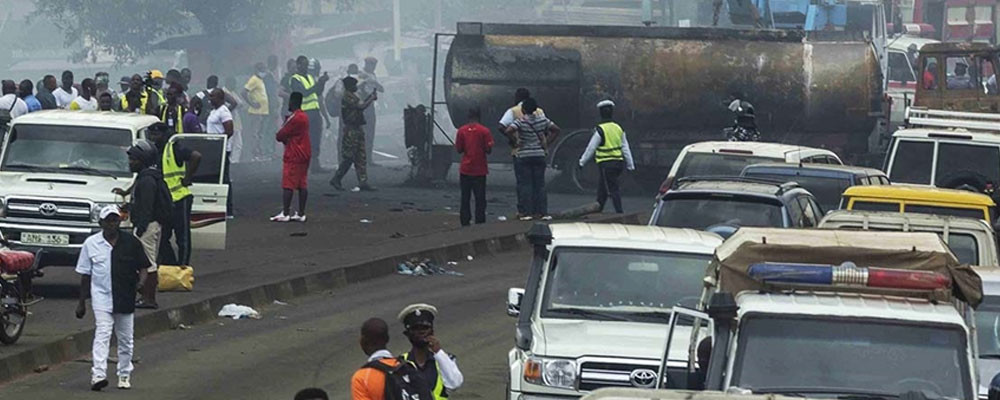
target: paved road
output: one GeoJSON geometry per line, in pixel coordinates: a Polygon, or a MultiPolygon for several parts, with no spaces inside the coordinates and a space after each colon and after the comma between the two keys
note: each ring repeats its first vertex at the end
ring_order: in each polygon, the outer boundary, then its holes
{"type": "Polygon", "coordinates": [[[126,394],[115,389],[99,394],[89,392],[89,364],[84,361],[62,364],[47,372],[31,376],[0,387],[0,399],[93,399],[126,398],[149,400],[174,399],[290,399],[298,388],[312,386],[322,387],[336,399],[349,399],[349,376],[365,359],[357,344],[359,324],[368,316],[379,316],[391,322],[391,350],[397,353],[408,349],[401,325],[393,319],[401,308],[412,302],[427,302],[437,305],[441,311],[437,331],[446,350],[456,354],[465,375],[466,385],[451,397],[455,399],[500,399],[504,397],[506,352],[513,343],[513,320],[504,314],[507,287],[523,285],[530,261],[530,252],[517,252],[463,263],[458,267],[465,277],[434,276],[422,278],[391,276],[329,292],[290,300],[287,306],[275,305],[263,310],[263,320],[225,320],[155,335],[136,343],[141,359],[134,373],[134,389],[126,394]]]}

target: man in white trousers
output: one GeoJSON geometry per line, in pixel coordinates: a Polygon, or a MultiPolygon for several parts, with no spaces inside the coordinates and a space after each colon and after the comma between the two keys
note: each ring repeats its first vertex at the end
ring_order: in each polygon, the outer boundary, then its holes
{"type": "Polygon", "coordinates": [[[81,275],[80,296],[76,312],[77,319],[86,316],[86,298],[91,298],[96,328],[92,351],[93,360],[91,390],[99,391],[108,385],[107,366],[112,329],[117,337],[118,360],[117,365],[118,389],[131,389],[134,319],[136,291],[141,275],[145,275],[150,264],[140,241],[134,235],[120,230],[121,212],[116,205],[108,205],[99,212],[101,230],[84,241],[75,271],[81,275]]]}

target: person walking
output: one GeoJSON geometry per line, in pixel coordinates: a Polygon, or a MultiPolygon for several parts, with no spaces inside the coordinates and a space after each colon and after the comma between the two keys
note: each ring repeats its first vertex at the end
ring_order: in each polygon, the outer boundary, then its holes
{"type": "Polygon", "coordinates": [[[348,77],[359,78],[360,70],[357,65],[352,63],[347,68],[346,75],[342,78],[337,80],[332,88],[326,94],[325,104],[327,107],[328,115],[337,119],[336,130],[336,147],[338,151],[338,166],[343,156],[339,154],[343,145],[344,129],[343,119],[341,113],[342,110],[341,105],[344,93],[343,79],[348,77]]]}
{"type": "MultiPolygon", "coordinates": [[[[359,74],[359,85],[361,96],[366,97],[374,93],[384,93],[384,87],[379,83],[375,72],[378,61],[375,57],[365,57],[363,72],[359,74]]],[[[377,117],[376,112],[376,107],[373,106],[365,109],[364,115],[366,122],[364,126],[366,149],[366,159],[368,168],[375,165],[373,158],[374,144],[375,138],[377,117]]]]}
{"type": "Polygon", "coordinates": [[[405,327],[404,332],[412,346],[410,351],[401,355],[402,360],[415,364],[420,380],[432,388],[431,394],[435,400],[442,400],[449,398],[449,391],[457,390],[464,382],[463,374],[459,369],[454,356],[444,351],[440,342],[435,335],[434,326],[434,321],[438,313],[436,307],[426,304],[412,304],[401,311],[398,317],[405,327]]]}
{"type": "MultiPolygon", "coordinates": [[[[139,281],[142,298],[135,304],[136,308],[157,309],[156,294],[158,283],[159,250],[162,233],[172,218],[172,207],[169,190],[166,186],[163,175],[157,167],[159,154],[153,142],[144,139],[139,141],[127,150],[130,170],[137,175],[130,192],[131,196],[129,216],[133,226],[133,233],[141,243],[149,262],[146,278],[139,281]]],[[[162,126],[150,129],[160,131],[169,129],[162,126]]]]}
{"type": "MultiPolygon", "coordinates": [[[[498,129],[501,135],[506,135],[506,129],[516,120],[521,118],[524,114],[522,107],[522,102],[527,98],[531,97],[528,89],[522,87],[516,89],[514,95],[514,105],[507,109],[501,118],[498,122],[498,129]]],[[[515,192],[516,200],[517,218],[523,218],[529,216],[525,208],[526,200],[522,197],[520,192],[515,192]]],[[[509,143],[511,150],[512,164],[516,165],[517,161],[516,152],[517,150],[515,141],[511,139],[509,143]]],[[[545,116],[544,111],[539,106],[534,113],[540,116],[545,116]]]]}
{"type": "Polygon", "coordinates": [[[283,205],[281,213],[269,219],[274,222],[286,222],[291,221],[306,222],[306,203],[308,196],[308,172],[311,155],[311,149],[309,133],[310,122],[305,112],[301,110],[302,94],[294,91],[290,96],[289,105],[289,110],[292,114],[276,134],[276,140],[284,144],[283,167],[282,175],[283,205]],[[290,213],[291,202],[295,189],[299,194],[299,210],[294,214],[290,213]]]}
{"type": "Polygon", "coordinates": [[[80,95],[70,102],[68,109],[72,110],[87,111],[96,111],[98,108],[98,102],[95,95],[96,91],[96,86],[93,80],[89,78],[85,78],[81,83],[80,95]]]}
{"type": "Polygon", "coordinates": [[[615,103],[610,100],[603,100],[597,104],[601,119],[600,123],[594,128],[593,133],[586,149],[579,160],[579,169],[596,156],[596,160],[600,173],[600,179],[598,184],[597,199],[599,211],[603,211],[604,207],[609,196],[611,197],[615,210],[619,214],[623,213],[619,182],[623,170],[634,171],[635,167],[629,144],[625,133],[621,126],[614,121],[613,114],[615,103]]]}
{"type": "Polygon", "coordinates": [[[21,81],[18,87],[18,96],[23,100],[27,107],[29,113],[32,112],[42,110],[41,104],[34,94],[34,86],[30,79],[26,79],[21,81]]]}
{"type": "Polygon", "coordinates": [[[330,77],[325,73],[317,79],[308,73],[309,69],[309,59],[301,54],[296,60],[296,68],[297,72],[290,77],[289,86],[292,93],[297,92],[301,93],[303,97],[301,109],[308,115],[310,123],[310,141],[312,148],[311,169],[320,170],[319,162],[321,154],[321,146],[323,126],[324,122],[320,108],[318,90],[330,77]]]}
{"type": "Polygon", "coordinates": [[[233,117],[231,112],[226,104],[226,94],[221,88],[214,88],[208,98],[213,108],[209,114],[206,121],[206,132],[210,134],[223,134],[227,136],[226,153],[223,181],[229,186],[227,204],[227,218],[233,218],[233,194],[230,170],[230,161],[233,148],[234,124],[233,117]]]}
{"type": "Polygon", "coordinates": [[[55,98],[57,107],[63,109],[67,109],[72,101],[77,98],[79,94],[77,90],[73,85],[74,81],[74,76],[72,72],[67,70],[62,73],[61,80],[62,86],[53,89],[52,93],[55,98]]]}
{"type": "Polygon", "coordinates": [[[0,110],[8,111],[11,118],[16,118],[29,112],[27,104],[17,96],[18,86],[11,80],[3,80],[0,84],[0,92],[2,92],[2,96],[0,96],[0,110]]]}
{"type": "Polygon", "coordinates": [[[524,202],[524,209],[519,219],[525,221],[534,219],[551,220],[547,208],[547,195],[545,191],[545,181],[546,155],[548,143],[553,143],[560,133],[560,128],[544,116],[535,113],[538,107],[535,99],[529,97],[522,101],[521,106],[524,114],[513,122],[506,128],[505,133],[515,145],[515,175],[518,195],[524,202]]]}
{"type": "Polygon", "coordinates": [[[96,326],[92,348],[91,390],[99,391],[108,385],[107,376],[107,362],[112,331],[116,334],[118,355],[117,364],[118,389],[131,389],[132,360],[134,345],[133,335],[136,288],[139,280],[144,279],[150,263],[138,238],[120,230],[121,212],[116,205],[107,205],[99,211],[99,224],[102,231],[88,237],[81,247],[75,270],[81,276],[79,300],[75,312],[76,318],[81,319],[86,315],[86,300],[90,298],[96,326]]]}
{"type": "Polygon", "coordinates": [[[273,155],[274,146],[272,141],[267,138],[272,130],[269,124],[270,106],[269,98],[263,78],[267,76],[266,64],[258,62],[255,66],[255,72],[245,84],[241,92],[241,96],[249,106],[248,112],[247,129],[254,144],[251,150],[251,156],[255,158],[268,159],[273,155]]]}
{"type": "Polygon", "coordinates": [[[342,147],[340,151],[340,163],[338,169],[329,183],[338,190],[343,190],[342,179],[353,165],[357,174],[358,186],[351,191],[372,191],[376,189],[369,185],[367,176],[365,144],[364,132],[362,128],[365,122],[363,111],[370,106],[377,98],[377,93],[373,93],[363,101],[358,96],[358,80],[352,77],[347,77],[342,80],[345,90],[342,100],[341,116],[344,129],[344,135],[342,147]]]}
{"type": "Polygon", "coordinates": [[[472,216],[470,209],[471,197],[475,195],[475,220],[476,224],[486,223],[486,200],[485,196],[486,180],[488,172],[487,155],[491,153],[494,142],[491,131],[480,123],[481,117],[481,111],[477,106],[468,110],[468,122],[457,130],[455,146],[458,153],[463,155],[459,169],[460,177],[461,198],[460,211],[460,222],[462,226],[469,226],[472,216]]]}

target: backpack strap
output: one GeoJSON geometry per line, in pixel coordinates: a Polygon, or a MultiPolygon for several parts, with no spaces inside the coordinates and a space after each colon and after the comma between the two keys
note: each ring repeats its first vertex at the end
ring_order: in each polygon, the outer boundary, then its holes
{"type": "Polygon", "coordinates": [[[377,370],[384,373],[388,375],[396,372],[402,364],[399,364],[395,367],[387,365],[379,360],[374,360],[364,364],[362,368],[369,368],[377,370]]]}

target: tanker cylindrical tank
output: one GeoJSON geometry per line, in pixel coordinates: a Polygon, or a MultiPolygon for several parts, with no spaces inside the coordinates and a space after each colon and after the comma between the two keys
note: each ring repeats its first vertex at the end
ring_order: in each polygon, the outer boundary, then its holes
{"type": "MultiPolygon", "coordinates": [[[[725,106],[731,94],[737,94],[754,104],[764,140],[832,148],[843,153],[863,153],[877,120],[871,115],[880,107],[881,91],[879,67],[870,44],[864,41],[817,41],[794,31],[742,31],[726,29],[532,25],[460,23],[457,36],[449,49],[444,72],[446,101],[455,126],[460,126],[468,108],[476,105],[482,109],[484,122],[492,126],[513,102],[513,92],[520,87],[528,88],[549,117],[567,132],[592,127],[598,120],[595,104],[604,98],[616,101],[616,119],[627,130],[638,164],[668,166],[682,146],[697,141],[722,139],[721,130],[732,123],[734,117],[725,106]]],[[[495,150],[495,161],[503,161],[504,152],[495,150]]]]}

